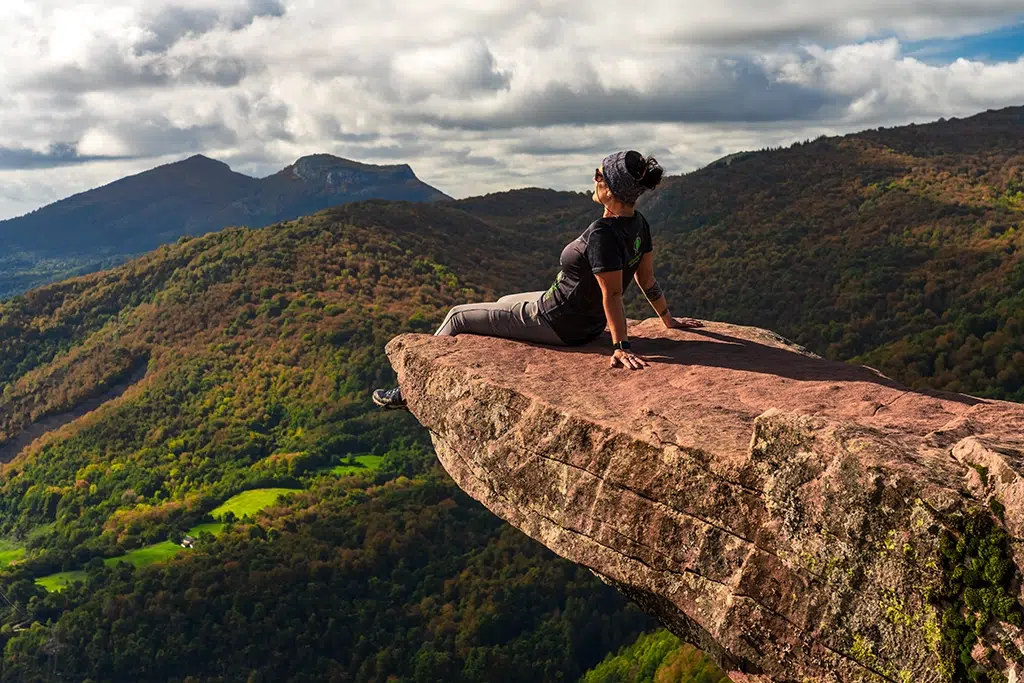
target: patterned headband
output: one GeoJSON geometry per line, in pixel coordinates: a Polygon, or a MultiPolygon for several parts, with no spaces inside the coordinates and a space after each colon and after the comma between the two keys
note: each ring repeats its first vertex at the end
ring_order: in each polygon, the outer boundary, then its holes
{"type": "MultiPolygon", "coordinates": [[[[648,188],[642,185],[629,171],[626,164],[627,151],[621,151],[605,157],[602,163],[602,172],[606,183],[614,196],[626,204],[635,204],[638,199],[648,188]]],[[[646,164],[641,179],[646,175],[646,164]]]]}

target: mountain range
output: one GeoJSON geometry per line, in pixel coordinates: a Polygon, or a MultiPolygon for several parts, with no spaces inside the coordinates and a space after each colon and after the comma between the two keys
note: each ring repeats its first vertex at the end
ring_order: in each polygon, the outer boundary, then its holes
{"type": "Polygon", "coordinates": [[[232,171],[226,164],[200,155],[143,172],[57,202],[17,218],[0,222],[0,299],[61,277],[107,267],[186,235],[200,235],[229,226],[262,227],[344,203],[373,198],[420,202],[447,199],[446,195],[417,179],[409,165],[374,166],[324,154],[306,156],[269,177],[257,179],[232,171]]]}
{"type": "MultiPolygon", "coordinates": [[[[546,288],[557,273],[560,249],[600,214],[586,194],[530,189],[433,202],[359,201],[259,229],[233,228],[168,243],[117,267],[48,284],[0,303],[0,544],[0,587],[11,602],[2,608],[3,681],[44,680],[55,670],[66,680],[203,681],[475,681],[574,680],[655,625],[582,569],[561,561],[468,500],[437,465],[427,433],[406,414],[376,411],[368,394],[395,381],[383,345],[399,332],[430,332],[451,305],[546,288]],[[237,521],[216,512],[242,493],[271,496],[237,521]],[[213,530],[186,553],[169,540],[194,529],[213,530]]],[[[1024,401],[1024,107],[920,125],[875,130],[746,153],[685,175],[669,177],[637,206],[653,226],[656,272],[674,313],[772,329],[829,358],[869,363],[905,384],[1024,401]]],[[[652,315],[634,286],[626,297],[630,318],[652,315]]],[[[133,213],[158,215],[126,191],[133,213]]],[[[631,661],[649,658],[641,645],[621,651],[631,661]]],[[[227,187],[250,182],[216,171],[227,187]]]]}

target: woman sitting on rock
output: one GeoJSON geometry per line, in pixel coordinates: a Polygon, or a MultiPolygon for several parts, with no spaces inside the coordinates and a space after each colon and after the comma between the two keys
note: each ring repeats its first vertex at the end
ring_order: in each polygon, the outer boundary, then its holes
{"type": "MultiPolygon", "coordinates": [[[[607,326],[611,332],[613,350],[610,366],[640,369],[648,364],[643,358],[632,353],[628,340],[622,294],[633,278],[667,328],[701,327],[699,320],[672,318],[663,293],[654,276],[650,227],[643,215],[633,210],[637,199],[646,191],[658,187],[664,170],[653,157],[644,158],[638,151],[627,151],[607,156],[595,173],[592,200],[604,206],[604,214],[561,251],[559,275],[547,291],[507,295],[495,302],[459,305],[450,310],[435,335],[450,336],[466,333],[499,337],[557,346],[586,344],[598,338],[607,326]]],[[[385,408],[406,408],[398,387],[388,390],[377,389],[373,394],[374,403],[385,408]]]]}

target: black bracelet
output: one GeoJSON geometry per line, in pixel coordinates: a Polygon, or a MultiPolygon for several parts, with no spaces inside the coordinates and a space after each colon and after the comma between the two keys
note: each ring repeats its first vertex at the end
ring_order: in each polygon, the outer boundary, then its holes
{"type": "Polygon", "coordinates": [[[631,350],[631,345],[628,340],[623,340],[613,344],[613,347],[618,350],[631,350]]]}
{"type": "Polygon", "coordinates": [[[644,290],[644,293],[649,302],[653,303],[658,300],[663,296],[663,291],[656,279],[649,289],[644,290]]]}

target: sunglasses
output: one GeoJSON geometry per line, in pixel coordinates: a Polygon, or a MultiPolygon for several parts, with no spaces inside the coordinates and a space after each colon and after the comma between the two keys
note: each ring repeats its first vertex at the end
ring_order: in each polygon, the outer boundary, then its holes
{"type": "Polygon", "coordinates": [[[594,179],[595,182],[603,182],[604,179],[602,174],[600,168],[596,168],[595,170],[594,179]]]}

